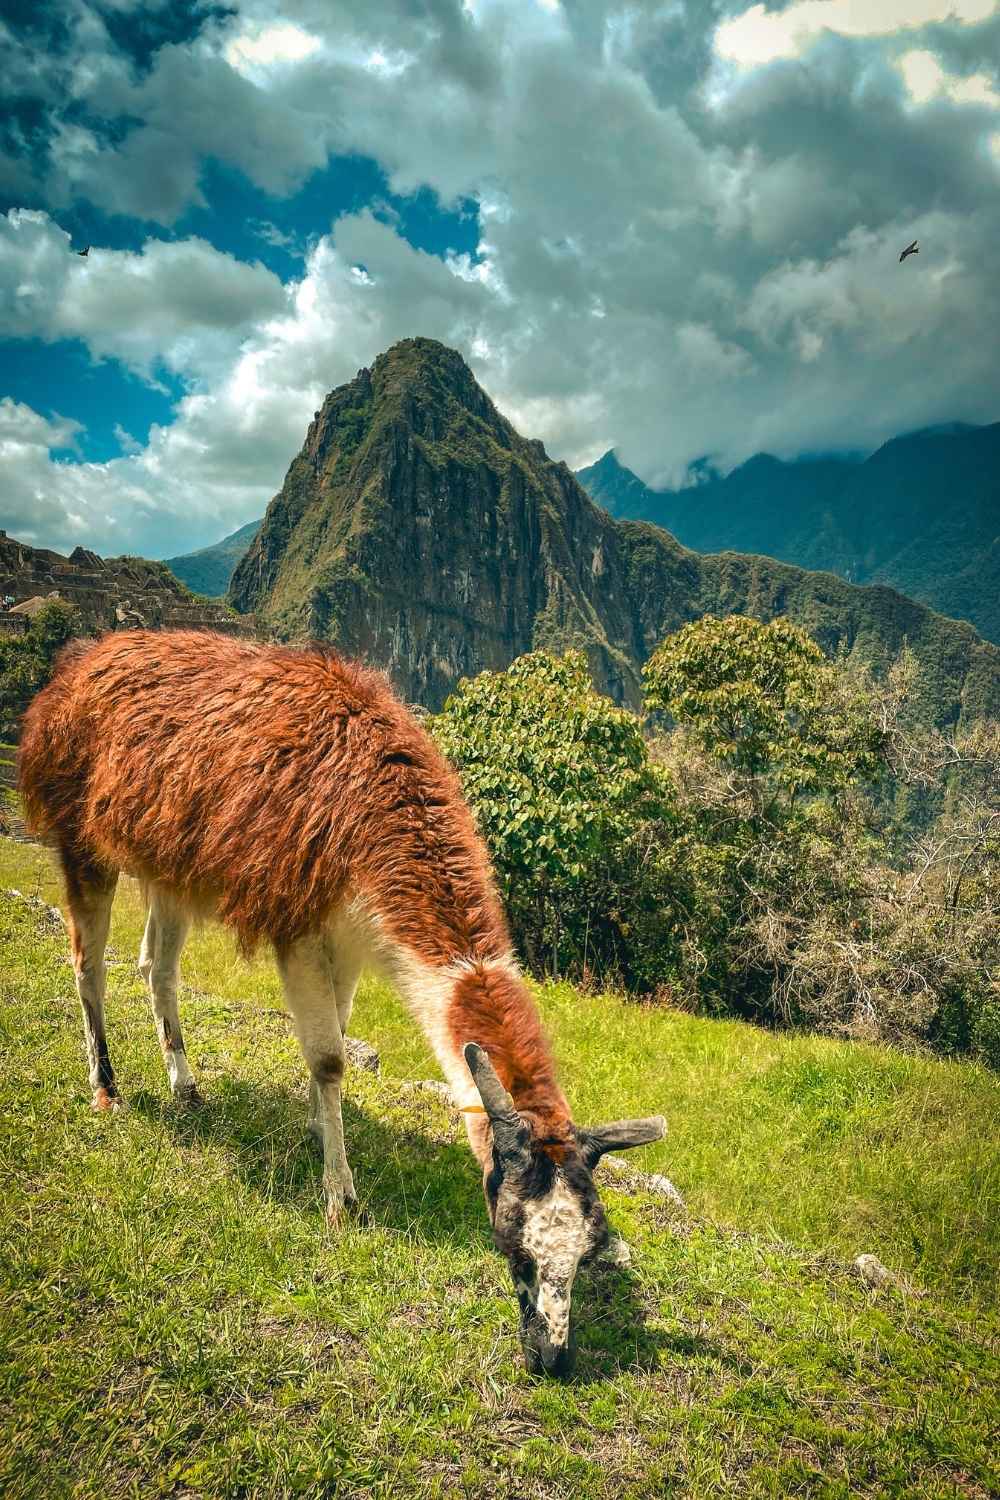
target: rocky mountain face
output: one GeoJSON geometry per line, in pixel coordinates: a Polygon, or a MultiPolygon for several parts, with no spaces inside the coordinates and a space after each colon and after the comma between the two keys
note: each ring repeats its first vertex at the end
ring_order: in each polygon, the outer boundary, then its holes
{"type": "Polygon", "coordinates": [[[111,629],[179,627],[218,629],[240,635],[253,634],[252,622],[237,617],[217,603],[195,597],[159,562],[133,557],[105,559],[79,546],[69,557],[18,541],[0,530],[0,599],[11,599],[14,610],[0,613],[0,631],[9,634],[26,625],[29,615],[17,607],[32,601],[57,598],[78,608],[84,633],[95,634],[111,629]]]}
{"type": "Polygon", "coordinates": [[[830,570],[853,582],[887,583],[946,614],[971,621],[985,638],[1000,644],[1000,423],[978,428],[956,422],[892,439],[867,458],[807,458],[788,463],[760,453],[724,477],[710,473],[704,482],[679,490],[650,490],[610,452],[576,475],[588,492],[614,516],[649,520],[667,528],[686,545],[705,552],[732,550],[762,553],[809,568],[830,570]]]}
{"type": "Polygon", "coordinates": [[[246,524],[217,543],[180,556],[165,559],[165,567],[190,590],[210,598],[218,598],[225,595],[236,567],[257,535],[262,523],[259,519],[246,524]]]}
{"type": "Polygon", "coordinates": [[[405,697],[436,709],[461,676],[503,666],[530,649],[583,648],[598,686],[620,702],[639,703],[641,665],[666,633],[705,613],[745,612],[765,620],[784,613],[809,629],[827,650],[853,651],[884,667],[908,640],[925,666],[925,715],[944,722],[972,713],[1000,712],[1000,651],[984,643],[970,626],[947,620],[886,588],[864,589],[759,556],[700,557],[655,525],[615,520],[590,498],[564,463],[550,460],[540,442],[522,438],[490,401],[458,354],[431,339],[407,339],[327,397],[230,586],[229,600],[238,610],[253,611],[279,639],[319,637],[386,669],[405,697]]]}

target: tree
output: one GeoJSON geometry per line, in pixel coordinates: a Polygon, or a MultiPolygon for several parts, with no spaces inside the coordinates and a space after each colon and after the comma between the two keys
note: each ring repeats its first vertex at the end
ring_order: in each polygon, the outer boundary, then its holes
{"type": "Polygon", "coordinates": [[[19,636],[0,636],[0,726],[5,734],[13,734],[17,719],[37,691],[49,680],[57,653],[67,641],[80,631],[80,615],[74,607],[60,600],[52,600],[44,605],[33,617],[26,632],[19,636]]]}
{"type": "Polygon", "coordinates": [[[782,617],[767,624],[740,615],[722,619],[708,615],[681,628],[662,642],[643,670],[647,707],[666,712],[675,723],[689,730],[693,742],[721,764],[747,777],[763,797],[765,788],[792,801],[800,793],[828,793],[878,773],[883,761],[885,730],[871,710],[870,695],[851,685],[803,631],[782,617]]]}
{"type": "Polygon", "coordinates": [[[672,817],[669,778],[650,761],[638,718],[594,691],[583,652],[572,651],[560,658],[539,651],[520,657],[508,670],[464,680],[429,726],[439,745],[458,769],[468,799],[492,855],[516,941],[534,972],[582,974],[586,970],[651,989],[664,975],[668,944],[661,939],[669,921],[661,888],[673,878],[661,856],[672,817]],[[656,938],[646,918],[660,922],[656,938]]]}
{"type": "Polygon", "coordinates": [[[788,1022],[803,1018],[805,992],[797,959],[807,934],[819,918],[847,930],[864,905],[864,878],[876,843],[858,787],[882,769],[886,728],[870,690],[833,664],[803,632],[782,618],[767,625],[745,617],[705,617],[680,629],[661,643],[645,668],[646,704],[676,726],[657,752],[670,769],[690,832],[690,871],[695,897],[685,932],[686,971],[697,988],[699,1002],[711,1009],[788,1022]]]}

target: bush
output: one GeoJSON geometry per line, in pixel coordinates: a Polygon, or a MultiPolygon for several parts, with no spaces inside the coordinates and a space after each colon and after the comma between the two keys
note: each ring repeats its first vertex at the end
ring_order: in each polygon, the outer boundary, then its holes
{"type": "Polygon", "coordinates": [[[990,1067],[1000,1070],[1000,979],[995,979],[989,986],[981,1001],[971,1029],[971,1051],[990,1067]]]}
{"type": "Polygon", "coordinates": [[[984,724],[957,742],[936,734],[915,739],[904,708],[913,675],[904,661],[885,686],[828,660],[788,622],[703,619],[663,641],[646,670],[653,721],[674,726],[645,739],[641,720],[594,692],[582,654],[524,656],[507,671],[464,681],[430,728],[456,766],[494,861],[516,944],[533,972],[620,983],[634,993],[664,992],[685,1008],[819,1030],[834,1035],[970,1052],[1000,1066],[1000,728],[984,724]],[[884,786],[889,774],[940,813],[906,824],[884,786]]]}
{"type": "Polygon", "coordinates": [[[1000,731],[981,724],[959,744],[938,734],[915,738],[906,713],[906,696],[913,686],[912,662],[903,659],[884,686],[825,660],[812,642],[788,622],[704,618],[664,640],[646,668],[648,703],[676,725],[656,751],[673,776],[680,817],[688,821],[693,900],[684,935],[688,988],[702,1008],[858,1038],[928,1043],[943,1051],[995,1056],[1000,925],[1000,731]],[[889,773],[927,807],[940,809],[936,822],[900,817],[900,798],[885,795],[889,773]]]}
{"type": "Polygon", "coordinates": [[[534,973],[620,981],[631,988],[648,991],[671,978],[677,964],[677,854],[670,778],[650,761],[638,719],[594,691],[583,653],[571,652],[560,658],[537,651],[519,659],[506,671],[464,680],[429,726],[438,743],[459,770],[464,789],[491,852],[516,944],[534,973]]]}

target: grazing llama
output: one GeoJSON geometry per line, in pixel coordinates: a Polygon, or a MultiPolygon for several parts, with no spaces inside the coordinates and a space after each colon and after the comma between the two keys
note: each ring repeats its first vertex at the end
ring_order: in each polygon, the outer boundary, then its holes
{"type": "Polygon", "coordinates": [[[610,1234],[591,1173],[603,1152],[656,1140],[664,1133],[661,1117],[583,1130],[571,1118],[530,993],[519,975],[486,855],[452,769],[382,677],[319,648],[299,650],[241,642],[214,633],[136,631],[68,646],[25,717],[18,777],[29,826],[55,846],[62,863],[95,1110],[113,1109],[120,1101],[104,1027],[105,949],[119,870],[139,878],[149,903],[140,960],[174,1097],[199,1101],[177,1013],[179,956],[192,917],[213,916],[231,928],[247,953],[263,938],[272,944],[291,1016],[311,1075],[311,1126],[323,1143],[326,1208],[332,1223],[355,1197],[340,1114],[346,1030],[362,966],[369,964],[396,984],[426,1034],[465,1117],[470,1144],[481,1165],[496,1245],[508,1258],[520,1306],[522,1343],[529,1369],[565,1375],[573,1365],[569,1301],[576,1268],[606,1250],[610,1234]]]}

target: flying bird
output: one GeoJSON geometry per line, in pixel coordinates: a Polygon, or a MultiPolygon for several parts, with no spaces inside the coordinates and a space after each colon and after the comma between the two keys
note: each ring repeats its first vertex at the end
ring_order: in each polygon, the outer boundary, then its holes
{"type": "Polygon", "coordinates": [[[80,256],[84,257],[88,256],[91,247],[88,245],[82,250],[78,250],[77,253],[80,256]]]}
{"type": "Polygon", "coordinates": [[[900,254],[899,262],[902,263],[908,255],[919,253],[918,242],[915,240],[900,254]]]}

